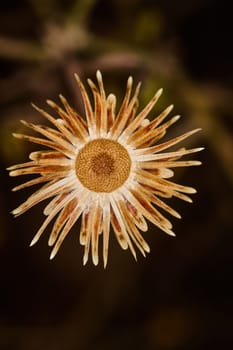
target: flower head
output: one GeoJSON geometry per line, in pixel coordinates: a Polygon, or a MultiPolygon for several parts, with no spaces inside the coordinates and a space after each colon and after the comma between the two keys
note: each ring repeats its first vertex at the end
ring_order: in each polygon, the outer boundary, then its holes
{"type": "Polygon", "coordinates": [[[39,176],[14,188],[13,191],[37,184],[46,183],[23,203],[12,212],[17,217],[41,201],[50,198],[50,202],[44,209],[45,220],[33,239],[31,245],[36,243],[50,222],[55,219],[49,238],[48,244],[53,247],[50,258],[55,256],[68,233],[81,216],[80,244],[84,246],[83,264],[87,263],[90,249],[94,265],[97,265],[99,260],[99,241],[102,235],[104,267],[107,263],[110,229],[111,225],[120,246],[124,249],[129,248],[136,260],[135,245],[144,255],[151,250],[139,231],[148,231],[147,219],[166,233],[173,236],[172,225],[157,208],[161,209],[178,218],[179,214],[161,199],[174,196],[189,202],[191,201],[187,194],[196,193],[195,189],[166,180],[174,175],[170,168],[199,165],[199,161],[179,160],[182,156],[202,150],[202,148],[187,149],[183,148],[172,152],[162,152],[200,130],[196,129],[162,143],[157,143],[165,134],[168,128],[180,118],[176,116],[165,122],[164,121],[174,106],[169,106],[156,118],[150,121],[146,118],[162,93],[161,88],[141,112],[137,113],[140,85],[139,83],[131,97],[133,78],[129,77],[124,98],[119,111],[116,113],[116,97],[112,94],[106,96],[103,84],[101,73],[96,71],[98,86],[88,78],[88,83],[93,94],[94,106],[90,103],[85,87],[77,75],[75,77],[82,95],[85,109],[85,119],[80,116],[70,105],[64,97],[59,95],[63,108],[48,99],[47,104],[54,109],[58,117],[53,116],[34,105],[32,106],[49,121],[53,127],[37,125],[22,120],[22,123],[44,137],[37,137],[14,133],[15,137],[45,146],[49,149],[30,153],[28,162],[8,167],[11,176],[38,174],[39,176]]]}

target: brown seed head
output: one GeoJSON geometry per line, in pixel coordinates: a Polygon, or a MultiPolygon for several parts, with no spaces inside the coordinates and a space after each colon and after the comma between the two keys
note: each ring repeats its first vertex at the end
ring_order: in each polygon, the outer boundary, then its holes
{"type": "Polygon", "coordinates": [[[129,175],[131,166],[131,161],[128,152],[122,145],[117,142],[112,140],[99,138],[91,141],[84,146],[78,153],[75,165],[76,174],[81,183],[90,190],[96,192],[105,192],[109,193],[120,187],[127,179],[129,175]]]}

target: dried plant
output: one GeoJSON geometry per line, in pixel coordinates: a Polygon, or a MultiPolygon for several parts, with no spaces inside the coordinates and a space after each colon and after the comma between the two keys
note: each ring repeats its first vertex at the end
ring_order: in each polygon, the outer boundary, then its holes
{"type": "Polygon", "coordinates": [[[137,113],[140,82],[131,97],[133,78],[129,77],[124,99],[118,112],[116,112],[116,97],[112,94],[106,96],[101,73],[96,71],[98,86],[88,78],[88,83],[93,94],[94,108],[92,106],[85,88],[79,77],[75,75],[85,106],[85,119],[80,116],[70,105],[64,97],[60,95],[63,108],[48,99],[47,103],[60,117],[56,118],[34,105],[35,109],[45,117],[55,128],[29,123],[22,120],[23,124],[44,136],[45,138],[35,137],[22,134],[13,134],[17,138],[43,145],[51,149],[31,153],[29,157],[31,161],[9,167],[10,176],[30,174],[39,174],[40,176],[14,188],[14,191],[45,182],[46,184],[30,196],[26,201],[12,212],[16,217],[45,199],[52,198],[44,210],[45,220],[33,239],[31,245],[36,243],[50,222],[56,217],[48,242],[53,248],[50,259],[56,255],[64,239],[78,219],[82,217],[80,236],[80,242],[84,247],[83,263],[87,264],[90,248],[93,262],[97,266],[99,259],[99,237],[103,235],[103,253],[104,267],[107,263],[110,227],[112,225],[116,238],[123,249],[129,248],[136,260],[135,244],[144,256],[151,250],[139,231],[148,231],[147,219],[166,233],[173,236],[172,225],[156,208],[157,207],[180,219],[179,214],[160,198],[177,197],[188,202],[192,201],[188,195],[197,192],[193,188],[177,184],[168,180],[174,174],[171,168],[199,165],[199,160],[179,160],[182,156],[200,151],[202,148],[185,149],[169,152],[161,152],[180,142],[201,129],[196,129],[162,143],[157,143],[166,133],[167,129],[178,120],[180,116],[175,116],[166,122],[163,121],[173,109],[173,105],[169,106],[156,118],[150,121],[147,117],[162,93],[162,89],[158,90],[154,96],[141,112],[137,113]]]}

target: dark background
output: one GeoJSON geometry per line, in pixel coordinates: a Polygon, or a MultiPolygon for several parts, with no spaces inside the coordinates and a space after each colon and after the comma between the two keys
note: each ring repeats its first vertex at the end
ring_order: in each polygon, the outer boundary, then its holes
{"type": "Polygon", "coordinates": [[[227,1],[194,0],[185,1],[103,0],[72,1],[38,0],[10,1],[0,2],[0,154],[1,173],[0,220],[0,350],[83,350],[128,349],[185,350],[230,349],[233,345],[233,294],[232,271],[233,262],[232,187],[233,182],[232,99],[232,14],[227,1]],[[202,127],[203,131],[186,142],[191,147],[205,146],[206,150],[197,156],[203,161],[203,166],[177,171],[175,181],[198,188],[192,205],[176,200],[168,201],[182,214],[183,220],[172,219],[177,236],[174,240],[152,226],[145,236],[151,247],[151,252],[146,259],[139,256],[136,264],[128,251],[122,251],[111,234],[109,261],[106,271],[101,264],[96,268],[90,264],[82,266],[82,248],[78,242],[79,224],[68,236],[55,260],[49,262],[48,231],[34,248],[29,248],[29,243],[43,219],[43,203],[16,220],[8,213],[27,197],[33,189],[11,194],[10,189],[21,182],[23,178],[9,178],[4,168],[12,164],[25,161],[28,154],[35,146],[14,140],[10,133],[25,131],[19,119],[42,122],[42,118],[29,106],[32,101],[44,107],[46,98],[56,99],[60,91],[81,111],[82,107],[73,77],[75,71],[84,79],[94,76],[96,69],[102,69],[107,92],[113,91],[121,100],[127,77],[132,74],[135,80],[143,82],[140,105],[144,105],[159,87],[164,87],[164,93],[154,114],[171,103],[175,103],[175,112],[184,116],[169,132],[170,137],[197,127],[202,127]]]}

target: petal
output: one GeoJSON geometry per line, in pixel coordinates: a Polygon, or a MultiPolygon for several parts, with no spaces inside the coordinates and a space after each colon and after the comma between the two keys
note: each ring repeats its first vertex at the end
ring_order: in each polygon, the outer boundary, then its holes
{"type": "MultiPolygon", "coordinates": [[[[141,136],[146,135],[151,131],[155,129],[168,115],[173,108],[173,105],[171,105],[165,109],[160,115],[150,122],[145,126],[140,128],[133,133],[127,141],[129,143],[134,142],[134,141],[139,139],[141,136]]],[[[158,133],[159,135],[159,130],[158,133]]]]}
{"type": "Polygon", "coordinates": [[[110,204],[108,199],[108,195],[105,195],[103,206],[103,253],[104,267],[106,267],[108,258],[108,250],[109,242],[110,224],[110,204]]]}
{"type": "Polygon", "coordinates": [[[132,122],[124,131],[121,136],[121,140],[127,140],[129,137],[136,129],[146,117],[152,109],[158,100],[161,95],[163,90],[161,88],[160,91],[159,89],[151,100],[137,116],[132,122]]]}
{"type": "Polygon", "coordinates": [[[124,189],[123,195],[124,195],[126,199],[132,203],[147,219],[157,226],[162,230],[168,234],[174,236],[174,234],[171,230],[172,224],[166,219],[141,195],[138,191],[134,189],[130,189],[130,191],[126,189],[124,189]]]}
{"type": "Polygon", "coordinates": [[[107,107],[106,96],[103,83],[101,72],[98,70],[96,74],[97,79],[100,91],[101,112],[100,134],[101,137],[106,136],[107,132],[107,107]]]}
{"type": "Polygon", "coordinates": [[[118,239],[118,241],[121,245],[123,249],[127,249],[129,245],[129,247],[131,251],[133,256],[134,256],[135,260],[137,260],[136,255],[136,253],[134,249],[128,234],[127,231],[124,219],[123,218],[119,209],[119,198],[113,198],[116,197],[112,194],[110,198],[111,206],[112,210],[113,210],[115,217],[119,225],[120,231],[118,231],[115,232],[118,239]],[[123,236],[123,241],[127,243],[126,244],[122,246],[122,238],[123,236]],[[118,233],[119,232],[119,236],[118,233]]]}
{"type": "Polygon", "coordinates": [[[183,134],[183,135],[176,137],[168,141],[158,145],[152,147],[137,149],[133,152],[138,155],[142,155],[154,153],[159,152],[172,146],[180,142],[197,132],[201,130],[200,128],[193,130],[183,134]]]}
{"type": "Polygon", "coordinates": [[[57,204],[49,214],[36,234],[32,240],[30,244],[30,246],[33,246],[39,239],[48,225],[63,207],[65,207],[67,203],[68,203],[77,195],[77,191],[72,191],[74,192],[70,193],[62,198],[62,200],[58,203],[57,204]]]}
{"type": "Polygon", "coordinates": [[[54,149],[60,152],[69,157],[73,158],[75,154],[74,154],[73,150],[72,152],[62,145],[60,145],[55,142],[50,141],[45,139],[34,137],[23,134],[13,133],[13,136],[19,139],[20,139],[35,143],[40,144],[49,148],[54,149]]]}
{"type": "Polygon", "coordinates": [[[167,129],[167,128],[177,121],[179,120],[180,116],[175,116],[166,123],[165,123],[161,126],[155,129],[150,130],[147,132],[141,134],[134,138],[134,140],[131,139],[127,140],[127,143],[136,148],[137,148],[144,144],[147,140],[147,139],[151,139],[155,140],[152,142],[155,142],[161,138],[161,135],[164,136],[167,129]]]}
{"type": "Polygon", "coordinates": [[[52,231],[49,238],[48,245],[50,246],[54,245],[55,242],[62,228],[68,220],[70,216],[75,209],[75,208],[78,204],[78,199],[75,197],[68,203],[64,206],[59,215],[55,223],[54,223],[52,231]]]}
{"type": "Polygon", "coordinates": [[[57,253],[59,249],[65,238],[82,213],[82,208],[78,206],[77,206],[70,215],[70,216],[65,225],[59,237],[58,238],[56,243],[50,255],[50,259],[53,259],[57,253]]]}
{"type": "Polygon", "coordinates": [[[116,117],[116,111],[115,113],[116,105],[116,99],[115,95],[111,94],[110,94],[107,99],[107,108],[108,130],[106,131],[109,131],[112,127],[113,124],[116,117]]]}
{"type": "Polygon", "coordinates": [[[20,215],[29,209],[33,206],[46,199],[50,197],[54,196],[60,192],[61,192],[67,189],[67,188],[71,188],[72,189],[77,179],[73,179],[73,180],[68,177],[57,181],[40,190],[33,194],[23,203],[18,207],[12,211],[13,215],[17,216],[20,215]]]}
{"type": "Polygon", "coordinates": [[[128,205],[129,201],[119,200],[119,204],[122,216],[124,217],[124,220],[126,224],[127,230],[130,236],[138,248],[141,252],[144,257],[145,255],[144,251],[146,252],[150,252],[150,249],[148,245],[143,238],[136,227],[134,223],[133,217],[129,216],[128,205]]]}
{"type": "Polygon", "coordinates": [[[85,88],[78,75],[76,74],[75,73],[75,78],[80,90],[83,100],[85,111],[86,116],[87,120],[87,124],[90,136],[93,137],[94,135],[94,126],[95,124],[94,113],[92,109],[91,104],[89,99],[85,88]]]}
{"type": "Polygon", "coordinates": [[[117,139],[123,130],[127,122],[128,118],[130,114],[130,111],[133,106],[138,95],[139,94],[140,84],[137,87],[134,94],[129,106],[128,106],[131,93],[132,89],[133,80],[132,77],[129,77],[127,83],[126,93],[119,112],[116,118],[110,131],[110,137],[113,139],[117,139]]]}
{"type": "Polygon", "coordinates": [[[92,240],[91,238],[92,244],[92,260],[94,265],[98,265],[99,258],[98,255],[98,249],[99,233],[102,222],[102,209],[100,206],[98,201],[95,201],[93,204],[93,210],[92,219],[93,217],[92,224],[92,240]]]}

